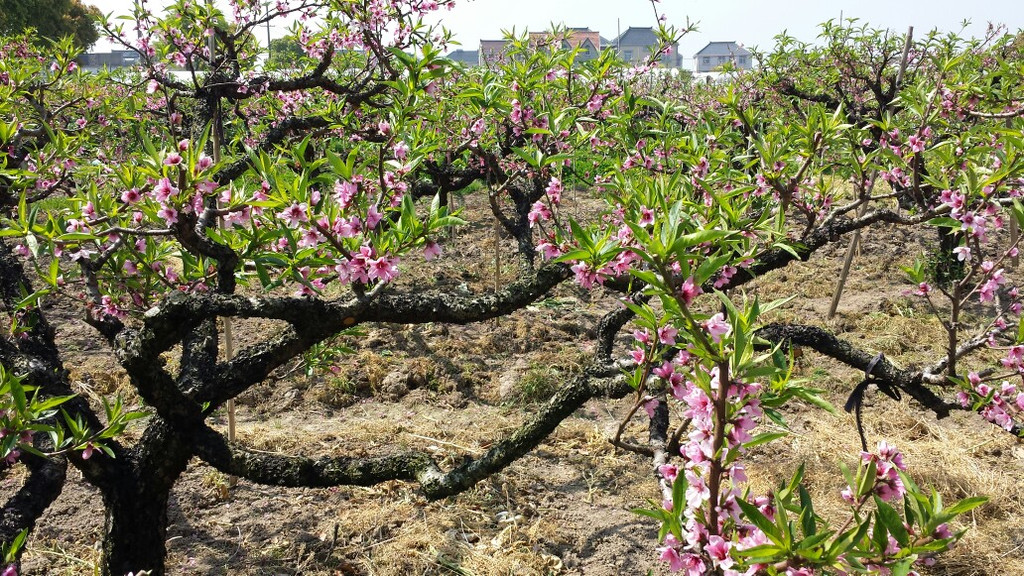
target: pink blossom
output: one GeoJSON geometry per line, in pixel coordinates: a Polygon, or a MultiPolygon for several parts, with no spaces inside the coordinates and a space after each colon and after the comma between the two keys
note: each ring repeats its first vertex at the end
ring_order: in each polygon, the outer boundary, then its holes
{"type": "Polygon", "coordinates": [[[304,203],[299,203],[293,202],[289,207],[277,213],[279,218],[286,221],[289,227],[293,228],[297,228],[299,224],[308,221],[307,210],[307,205],[304,203]]]}
{"type": "Polygon", "coordinates": [[[683,555],[681,559],[682,567],[680,567],[686,571],[686,576],[705,576],[706,572],[706,567],[701,557],[695,554],[688,553],[683,555]]]}
{"type": "Polygon", "coordinates": [[[354,198],[358,191],[358,186],[354,183],[347,181],[337,181],[334,186],[334,193],[333,197],[343,210],[351,206],[353,198],[354,198]]]}
{"type": "Polygon", "coordinates": [[[167,225],[170,226],[178,222],[178,214],[177,210],[170,206],[163,204],[157,214],[158,216],[164,219],[167,225]]]}
{"type": "Polygon", "coordinates": [[[645,206],[641,206],[640,211],[640,217],[638,223],[640,226],[645,227],[653,224],[654,220],[654,215],[653,210],[645,206]]]}
{"type": "Polygon", "coordinates": [[[219,186],[216,182],[207,180],[201,182],[196,186],[199,193],[203,195],[209,195],[216,191],[219,186]]]}
{"type": "Polygon", "coordinates": [[[401,161],[405,160],[410,150],[409,146],[403,141],[398,141],[394,146],[393,151],[396,158],[401,161]]]}
{"type": "Polygon", "coordinates": [[[668,563],[671,571],[676,572],[684,568],[684,562],[678,553],[682,543],[677,540],[672,534],[668,534],[665,539],[664,546],[656,548],[659,552],[659,559],[668,563]]]}
{"type": "Polygon", "coordinates": [[[734,266],[726,266],[720,270],[719,277],[715,280],[714,285],[715,288],[722,288],[728,285],[732,277],[737,273],[738,269],[734,266]]]}
{"type": "Polygon", "coordinates": [[[563,186],[561,182],[558,178],[552,177],[549,182],[545,190],[552,203],[556,205],[560,203],[561,195],[563,191],[563,186]]]}
{"type": "Polygon", "coordinates": [[[375,228],[379,222],[383,219],[383,214],[378,211],[376,205],[371,205],[368,209],[365,224],[367,230],[371,230],[375,228]]]}
{"type": "Polygon", "coordinates": [[[691,470],[687,470],[685,474],[688,484],[686,492],[686,499],[688,508],[699,508],[706,500],[710,498],[710,489],[706,484],[703,477],[698,475],[691,470]]]}
{"type": "Polygon", "coordinates": [[[705,551],[710,557],[713,563],[720,568],[727,570],[734,564],[729,552],[732,544],[720,536],[713,535],[708,538],[708,543],[705,547],[705,551]]]}
{"type": "Polygon", "coordinates": [[[367,272],[368,277],[372,280],[377,279],[384,283],[389,282],[398,276],[399,270],[395,264],[396,260],[383,256],[375,260],[368,261],[367,272]]]}
{"type": "Polygon", "coordinates": [[[980,302],[984,303],[993,301],[995,296],[995,292],[999,284],[994,278],[989,278],[979,289],[979,298],[980,302]]]}
{"type": "Polygon", "coordinates": [[[658,328],[657,331],[658,339],[660,343],[667,346],[671,346],[675,344],[675,339],[678,334],[678,329],[670,325],[666,325],[658,328]]]}
{"type": "Polygon", "coordinates": [[[659,378],[670,381],[675,374],[674,367],[671,362],[665,361],[659,366],[653,368],[652,373],[659,378]]]}
{"type": "Polygon", "coordinates": [[[957,255],[958,261],[965,262],[970,262],[971,252],[970,248],[967,246],[959,246],[953,249],[953,253],[957,255]]]}
{"type": "Polygon", "coordinates": [[[426,243],[424,247],[423,255],[425,260],[429,261],[434,259],[440,256],[442,252],[441,245],[432,240],[426,243]]]}
{"type": "Polygon", "coordinates": [[[724,315],[722,313],[718,313],[701,324],[709,334],[713,342],[718,343],[720,342],[723,336],[725,336],[731,332],[731,325],[725,321],[724,315]]]}
{"type": "Polygon", "coordinates": [[[158,181],[153,190],[154,198],[159,202],[166,202],[170,196],[176,195],[179,191],[171,182],[168,178],[165,177],[158,181]]]}
{"type": "Polygon", "coordinates": [[[183,160],[182,156],[176,152],[172,152],[164,159],[163,164],[170,166],[175,166],[180,165],[183,160]]]}
{"type": "Polygon", "coordinates": [[[121,196],[121,200],[127,204],[134,204],[142,200],[142,196],[138,189],[133,188],[123,192],[121,196]]]}
{"type": "Polygon", "coordinates": [[[528,219],[531,229],[537,221],[546,221],[552,219],[552,212],[543,201],[538,200],[531,206],[531,210],[528,214],[528,219]]]}
{"type": "Polygon", "coordinates": [[[550,260],[559,257],[562,253],[558,246],[548,242],[542,242],[537,246],[536,250],[541,253],[544,260],[550,260]]]}
{"type": "Polygon", "coordinates": [[[82,453],[82,460],[86,460],[90,459],[93,454],[95,449],[91,442],[86,444],[86,446],[82,453]]]}
{"type": "Polygon", "coordinates": [[[670,484],[674,483],[677,477],[679,471],[679,467],[675,465],[666,464],[659,466],[659,472],[664,479],[670,484]]]}
{"type": "Polygon", "coordinates": [[[646,352],[641,348],[635,348],[630,351],[630,355],[636,364],[640,365],[644,363],[646,359],[646,352]]]}
{"type": "Polygon", "coordinates": [[[695,298],[702,293],[701,287],[695,284],[693,276],[691,276],[684,281],[680,288],[680,294],[683,300],[684,304],[688,305],[692,303],[695,298]]]}
{"type": "Polygon", "coordinates": [[[601,282],[597,272],[595,272],[587,262],[580,262],[570,267],[570,269],[574,272],[576,282],[583,288],[590,288],[601,282]]]}
{"type": "Polygon", "coordinates": [[[303,247],[314,247],[320,244],[324,237],[314,228],[307,228],[302,234],[298,242],[298,246],[303,247]]]}

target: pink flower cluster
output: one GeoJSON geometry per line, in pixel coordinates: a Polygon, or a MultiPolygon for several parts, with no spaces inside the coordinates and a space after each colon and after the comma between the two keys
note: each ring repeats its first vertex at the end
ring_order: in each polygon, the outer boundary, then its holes
{"type": "MultiPolygon", "coordinates": [[[[684,510],[679,511],[684,525],[682,542],[673,536],[667,537],[658,551],[660,559],[668,563],[671,571],[683,571],[689,576],[703,575],[711,571],[729,576],[740,576],[730,552],[734,549],[741,550],[767,543],[768,539],[758,528],[742,522],[738,502],[747,479],[743,465],[729,455],[744,452],[743,444],[751,439],[750,433],[762,414],[759,398],[761,386],[733,381],[723,388],[717,366],[700,375],[706,368],[699,364],[690,365],[691,355],[683,351],[671,362],[665,362],[654,370],[654,374],[668,381],[672,396],[687,406],[684,415],[691,419],[692,428],[687,441],[680,449],[683,461],[682,467],[671,465],[662,466],[659,471],[668,483],[673,483],[680,474],[684,474],[687,481],[684,510]],[[714,451],[715,423],[715,398],[720,394],[727,394],[729,420],[726,424],[724,443],[719,454],[714,451]],[[718,501],[711,504],[711,463],[715,458],[721,466],[718,501]],[[708,505],[714,506],[717,514],[717,526],[709,526],[708,505]],[[706,380],[709,384],[707,390],[693,380],[706,380]]],[[[752,574],[762,567],[752,566],[743,574],[752,574]]],[[[666,501],[665,508],[670,511],[674,503],[666,501]]]]}
{"type": "MultiPolygon", "coordinates": [[[[873,486],[872,493],[887,501],[891,501],[901,497],[907,492],[898,472],[906,470],[902,455],[897,449],[882,440],[878,446],[878,453],[874,454],[867,452],[861,452],[862,461],[866,464],[874,462],[876,467],[876,475],[873,486]]],[[[841,493],[842,498],[851,505],[859,505],[868,495],[858,497],[853,487],[847,486],[841,493]]]]}
{"type": "MultiPolygon", "coordinates": [[[[979,413],[987,420],[1008,431],[1012,431],[1020,426],[1019,421],[1024,414],[1024,392],[1019,392],[1016,386],[1004,380],[998,388],[983,382],[979,374],[975,372],[969,372],[967,381],[970,386],[970,392],[961,390],[956,396],[961,406],[968,408],[974,405],[980,405],[979,413]]],[[[1003,366],[1024,373],[1024,345],[1018,345],[1010,348],[1008,355],[1002,361],[1003,366]]]]}
{"type": "Polygon", "coordinates": [[[1003,228],[1003,221],[1000,215],[1000,206],[993,202],[986,202],[982,205],[972,210],[967,204],[967,196],[963,192],[946,189],[941,192],[939,198],[942,206],[948,206],[950,210],[950,216],[961,223],[961,228],[968,236],[976,238],[981,242],[985,241],[987,229],[991,228],[997,230],[1003,228]]]}

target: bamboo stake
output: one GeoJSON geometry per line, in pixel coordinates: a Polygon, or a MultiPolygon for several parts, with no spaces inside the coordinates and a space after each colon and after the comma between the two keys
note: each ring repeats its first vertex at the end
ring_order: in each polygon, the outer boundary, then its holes
{"type": "MultiPolygon", "coordinates": [[[[1011,217],[1009,220],[1010,242],[1010,246],[1017,246],[1020,233],[1019,226],[1015,217],[1011,217]]],[[[1010,257],[1010,266],[1015,269],[1019,266],[1019,255],[1015,254],[1010,257]]],[[[1005,121],[1006,128],[1012,128],[1012,118],[1008,117],[1005,121]]]]}
{"type": "MultiPolygon", "coordinates": [[[[836,313],[854,257],[857,252],[861,234],[861,230],[857,229],[852,237],[845,257],[843,266],[832,300],[828,314],[828,319],[832,319],[836,313]]],[[[901,84],[905,73],[913,36],[913,25],[908,28],[899,70],[896,80],[897,87],[901,84]]],[[[867,188],[866,195],[870,197],[879,172],[875,169],[867,188]]],[[[858,217],[862,217],[867,212],[867,201],[858,210],[858,217]]]]}
{"type": "MultiPolygon", "coordinates": [[[[219,96],[214,104],[211,135],[212,141],[212,157],[215,164],[221,162],[221,142],[222,122],[220,102],[219,96]]],[[[233,336],[232,321],[230,317],[224,316],[223,321],[223,329],[225,360],[230,361],[233,357],[233,336]]],[[[229,441],[233,442],[236,436],[235,407],[234,398],[227,400],[228,436],[229,441]]],[[[209,36],[209,52],[211,72],[213,71],[216,49],[216,33],[209,36]]],[[[218,218],[218,226],[223,226],[223,219],[218,218]]],[[[210,8],[212,12],[212,2],[210,8]]]]}

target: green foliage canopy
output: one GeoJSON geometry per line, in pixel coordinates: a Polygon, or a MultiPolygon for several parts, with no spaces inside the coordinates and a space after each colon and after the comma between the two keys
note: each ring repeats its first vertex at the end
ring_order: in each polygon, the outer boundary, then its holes
{"type": "Polygon", "coordinates": [[[96,25],[96,20],[100,15],[99,9],[92,5],[87,5],[78,0],[0,0],[0,33],[8,35],[18,34],[30,28],[36,29],[36,41],[57,40],[65,36],[72,36],[75,46],[86,50],[98,40],[99,35],[96,25]]]}

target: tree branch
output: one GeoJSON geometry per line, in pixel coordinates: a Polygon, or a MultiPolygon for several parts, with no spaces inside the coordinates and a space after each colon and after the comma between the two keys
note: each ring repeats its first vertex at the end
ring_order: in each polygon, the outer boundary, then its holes
{"type": "MultiPolygon", "coordinates": [[[[756,331],[758,336],[775,344],[789,343],[807,347],[857,369],[866,371],[876,356],[857,348],[821,328],[803,325],[770,324],[756,331]]],[[[947,403],[922,384],[923,373],[900,369],[883,356],[873,367],[871,374],[877,379],[886,381],[901,389],[935,414],[940,419],[948,416],[951,409],[960,408],[955,405],[947,403]]]]}
{"type": "Polygon", "coordinates": [[[221,434],[205,426],[196,433],[196,452],[202,459],[222,472],[265,484],[287,486],[372,485],[391,480],[414,480],[420,483],[424,495],[429,499],[434,500],[458,494],[468,489],[481,480],[501,470],[536,447],[565,419],[591,398],[601,395],[614,398],[626,395],[631,389],[614,366],[596,363],[582,375],[560,390],[536,416],[506,439],[496,443],[478,459],[469,459],[446,473],[441,470],[429,455],[417,452],[405,452],[388,456],[368,458],[331,457],[317,459],[254,452],[226,441],[221,434]]]}

